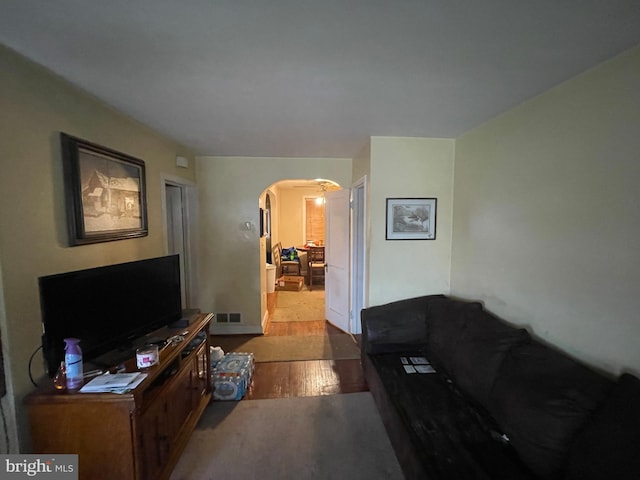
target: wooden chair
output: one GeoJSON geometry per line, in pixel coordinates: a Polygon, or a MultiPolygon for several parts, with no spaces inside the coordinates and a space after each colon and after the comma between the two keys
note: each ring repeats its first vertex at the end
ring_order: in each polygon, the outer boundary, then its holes
{"type": "Polygon", "coordinates": [[[274,248],[274,252],[273,256],[278,260],[275,260],[277,269],[278,277],[281,275],[300,275],[301,268],[299,260],[285,260],[281,258],[282,252],[282,246],[279,241],[274,248]]]}
{"type": "Polygon", "coordinates": [[[317,280],[316,283],[320,283],[324,284],[325,270],[325,251],[324,246],[315,246],[309,248],[308,255],[308,278],[309,290],[312,290],[314,281],[317,280]]]}

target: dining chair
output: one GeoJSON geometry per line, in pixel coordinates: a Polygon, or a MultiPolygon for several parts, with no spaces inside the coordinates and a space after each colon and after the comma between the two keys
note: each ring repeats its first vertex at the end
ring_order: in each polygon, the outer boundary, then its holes
{"type": "Polygon", "coordinates": [[[310,292],[313,288],[314,280],[324,284],[325,272],[325,251],[324,246],[310,246],[307,256],[308,258],[308,282],[310,292]]]}
{"type": "Polygon", "coordinates": [[[277,256],[279,259],[281,271],[282,275],[292,275],[299,276],[301,272],[300,262],[299,259],[289,260],[282,258],[282,246],[279,241],[276,246],[277,252],[277,256]]]}

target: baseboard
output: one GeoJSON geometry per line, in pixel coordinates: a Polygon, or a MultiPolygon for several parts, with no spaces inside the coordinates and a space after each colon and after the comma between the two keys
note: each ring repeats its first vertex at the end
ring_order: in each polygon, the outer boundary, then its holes
{"type": "Polygon", "coordinates": [[[253,325],[231,324],[222,324],[210,323],[210,335],[225,335],[248,334],[263,334],[263,329],[261,325],[253,325]]]}

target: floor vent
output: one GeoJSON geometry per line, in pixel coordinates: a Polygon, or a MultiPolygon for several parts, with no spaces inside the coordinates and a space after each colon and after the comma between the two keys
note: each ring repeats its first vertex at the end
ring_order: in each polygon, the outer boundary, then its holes
{"type": "Polygon", "coordinates": [[[241,313],[216,313],[215,317],[216,319],[216,323],[241,323],[241,313]]]}

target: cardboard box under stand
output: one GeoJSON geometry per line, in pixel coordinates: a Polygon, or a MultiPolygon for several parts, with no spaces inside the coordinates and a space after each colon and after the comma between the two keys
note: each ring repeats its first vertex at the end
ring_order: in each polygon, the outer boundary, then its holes
{"type": "Polygon", "coordinates": [[[276,286],[276,290],[285,291],[299,291],[302,289],[304,282],[304,276],[292,276],[284,275],[277,280],[276,286]]]}

